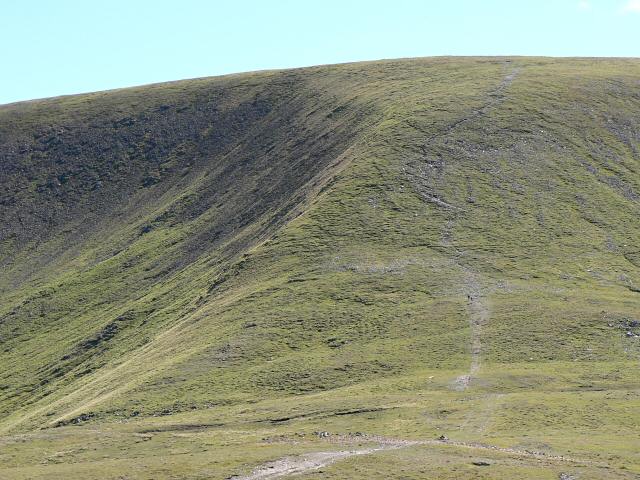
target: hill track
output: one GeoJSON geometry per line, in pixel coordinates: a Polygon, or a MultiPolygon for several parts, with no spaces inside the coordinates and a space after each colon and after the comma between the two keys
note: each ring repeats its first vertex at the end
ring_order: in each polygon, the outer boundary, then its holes
{"type": "Polygon", "coordinates": [[[375,446],[355,449],[331,451],[312,452],[297,456],[288,456],[257,466],[249,475],[229,477],[234,480],[264,480],[281,478],[313,471],[326,467],[336,462],[352,457],[369,455],[386,451],[416,446],[431,446],[460,448],[479,452],[498,453],[524,460],[544,461],[550,464],[579,465],[587,465],[598,468],[609,469],[609,464],[561,455],[547,454],[543,452],[501,447],[476,443],[447,440],[406,440],[396,439],[379,436],[368,436],[358,437],[337,435],[329,438],[329,443],[346,445],[366,441],[375,442],[375,446]]]}
{"type": "Polygon", "coordinates": [[[470,343],[470,351],[471,357],[469,370],[468,374],[462,375],[456,378],[453,386],[455,390],[462,391],[467,389],[472,379],[479,373],[481,366],[482,344],[482,330],[489,320],[490,314],[487,300],[482,291],[480,283],[475,275],[467,270],[466,273],[466,293],[468,302],[469,322],[471,334],[470,343]]]}
{"type": "Polygon", "coordinates": [[[355,456],[367,455],[379,452],[385,450],[401,448],[409,444],[394,444],[390,443],[388,444],[381,444],[376,447],[351,450],[318,452],[310,453],[296,457],[286,457],[258,466],[251,474],[239,477],[234,477],[238,480],[263,480],[279,478],[313,471],[330,465],[338,461],[355,456]]]}

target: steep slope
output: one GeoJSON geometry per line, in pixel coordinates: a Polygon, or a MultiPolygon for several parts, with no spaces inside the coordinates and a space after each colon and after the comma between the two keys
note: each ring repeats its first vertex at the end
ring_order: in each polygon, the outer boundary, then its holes
{"type": "MultiPolygon", "coordinates": [[[[482,462],[490,464],[489,478],[631,478],[638,473],[640,257],[638,251],[640,184],[640,63],[634,60],[469,58],[388,61],[206,79],[0,107],[2,291],[0,308],[2,445],[0,477],[17,478],[164,478],[216,478],[247,474],[261,462],[312,451],[300,464],[323,469],[327,478],[479,478],[482,462]],[[336,462],[320,453],[363,443],[362,456],[336,455],[336,462]],[[432,441],[444,433],[450,441],[432,441]]],[[[269,468],[246,478],[272,478],[269,468]]]]}
{"type": "Polygon", "coordinates": [[[94,364],[146,343],[148,335],[186,313],[198,300],[198,288],[204,293],[229,260],[260,240],[292,214],[311,188],[339,159],[361,129],[361,114],[370,107],[356,104],[341,120],[331,112],[343,102],[337,89],[321,94],[294,73],[287,75],[259,75],[260,81],[245,78],[160,86],[156,95],[149,95],[136,113],[121,111],[143,94],[129,91],[48,101],[36,105],[20,104],[3,112],[7,119],[3,147],[7,159],[3,221],[4,261],[2,283],[7,297],[3,337],[11,351],[6,364],[8,408],[41,398],[95,369],[94,364]],[[38,125],[37,120],[54,118],[55,124],[38,125]],[[27,354],[35,357],[29,365],[22,361],[27,354]],[[46,344],[56,345],[51,349],[41,349],[46,344]]]}

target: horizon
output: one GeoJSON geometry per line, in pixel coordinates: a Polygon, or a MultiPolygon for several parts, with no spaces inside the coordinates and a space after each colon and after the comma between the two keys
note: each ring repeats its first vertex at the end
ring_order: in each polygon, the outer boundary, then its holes
{"type": "Polygon", "coordinates": [[[52,4],[35,0],[5,7],[0,39],[5,46],[5,74],[0,81],[0,104],[111,90],[167,82],[271,70],[280,70],[359,62],[432,57],[484,57],[639,58],[640,0],[578,0],[524,2],[515,5],[505,0],[492,0],[481,3],[465,0],[450,4],[427,4],[414,0],[401,0],[391,5],[382,1],[365,2],[360,0],[344,5],[335,0],[303,6],[287,0],[269,6],[255,0],[233,4],[213,4],[199,0],[184,1],[179,7],[168,1],[156,2],[145,0],[131,5],[123,0],[117,0],[106,5],[88,5],[78,0],[64,0],[52,4]]]}
{"type": "Polygon", "coordinates": [[[206,79],[266,72],[278,72],[299,70],[363,63],[373,63],[390,61],[406,61],[424,59],[443,59],[447,58],[456,59],[474,58],[479,59],[533,59],[538,58],[542,59],[573,60],[601,60],[640,61],[640,57],[618,57],[560,56],[528,55],[432,55],[434,56],[411,57],[384,58],[369,60],[361,60],[332,63],[307,65],[294,67],[278,68],[269,68],[232,72],[215,75],[208,75],[197,77],[190,77],[117,87],[64,94],[13,101],[5,103],[0,103],[0,107],[23,103],[51,100],[59,98],[114,92],[121,90],[141,88],[151,86],[206,79]]]}

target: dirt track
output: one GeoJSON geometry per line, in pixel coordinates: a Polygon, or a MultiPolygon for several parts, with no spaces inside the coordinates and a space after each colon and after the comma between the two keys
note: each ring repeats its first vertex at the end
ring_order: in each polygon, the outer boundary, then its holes
{"type": "Polygon", "coordinates": [[[367,441],[372,442],[376,445],[366,448],[308,453],[298,456],[289,456],[257,466],[249,475],[232,478],[236,480],[261,480],[281,478],[288,476],[317,470],[349,457],[372,454],[383,451],[404,448],[412,446],[447,446],[478,451],[501,453],[513,457],[547,462],[551,464],[586,465],[604,468],[609,468],[608,465],[587,460],[559,455],[552,455],[541,452],[500,447],[489,445],[448,440],[409,440],[395,439],[378,436],[361,436],[357,437],[337,435],[329,438],[327,443],[334,444],[347,445],[367,441]]]}

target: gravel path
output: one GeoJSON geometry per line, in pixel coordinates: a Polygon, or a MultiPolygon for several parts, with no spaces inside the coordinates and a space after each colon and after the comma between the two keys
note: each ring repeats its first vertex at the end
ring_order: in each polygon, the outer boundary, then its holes
{"type": "Polygon", "coordinates": [[[346,445],[368,441],[375,443],[373,447],[346,450],[314,452],[296,456],[289,456],[257,466],[249,475],[230,477],[234,480],[263,480],[281,478],[317,470],[344,459],[356,456],[374,454],[381,451],[397,449],[413,446],[448,446],[482,452],[496,452],[506,454],[513,457],[559,464],[588,465],[603,468],[611,468],[605,463],[601,463],[588,460],[527,450],[508,448],[469,442],[461,442],[450,440],[404,440],[372,435],[355,437],[348,435],[335,435],[328,439],[328,443],[346,445]]]}
{"type": "Polygon", "coordinates": [[[293,457],[286,457],[258,466],[251,474],[241,477],[234,477],[234,480],[257,480],[281,478],[287,476],[317,470],[340,460],[350,457],[375,453],[384,450],[399,448],[413,444],[418,442],[385,442],[374,447],[350,450],[319,452],[315,452],[293,457]]]}
{"type": "Polygon", "coordinates": [[[468,374],[461,375],[454,380],[453,389],[461,391],[467,389],[472,378],[478,374],[481,366],[482,342],[482,327],[487,324],[490,316],[490,312],[487,300],[482,294],[482,289],[474,273],[468,272],[466,281],[470,328],[471,328],[471,360],[468,374]]]}

